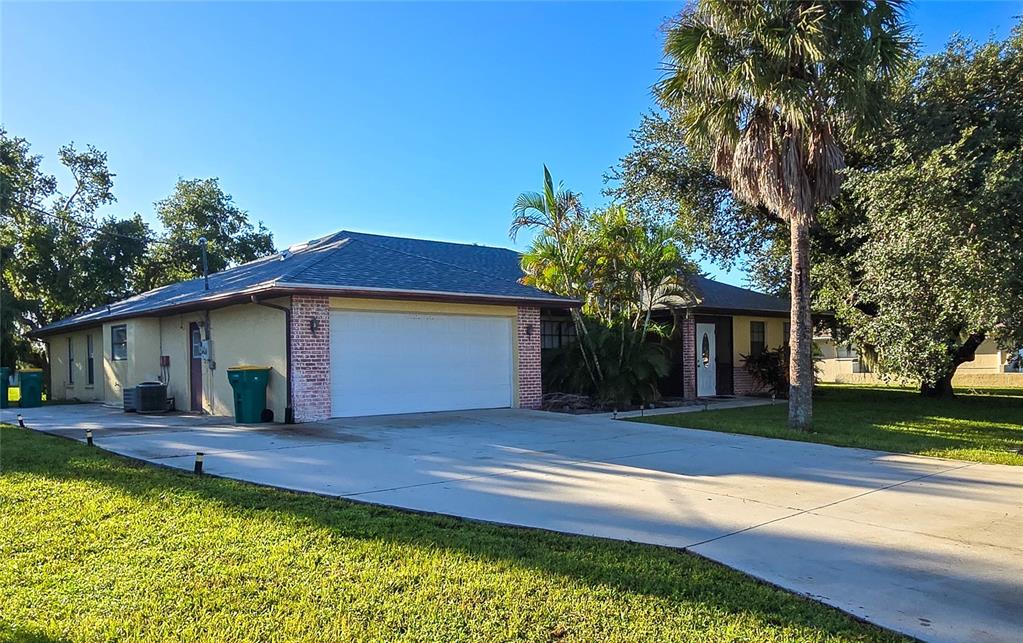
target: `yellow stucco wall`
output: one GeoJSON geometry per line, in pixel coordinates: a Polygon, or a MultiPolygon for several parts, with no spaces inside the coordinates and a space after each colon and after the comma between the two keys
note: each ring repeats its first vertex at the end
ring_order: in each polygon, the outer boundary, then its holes
{"type": "Polygon", "coordinates": [[[993,340],[987,339],[977,349],[974,360],[969,362],[963,363],[957,370],[957,374],[969,375],[974,374],[999,373],[1003,371],[1003,367],[1006,361],[1007,355],[999,351],[997,344],[993,340]]]}
{"type": "Polygon", "coordinates": [[[89,401],[102,400],[104,396],[103,343],[101,326],[54,336],[48,340],[50,355],[50,400],[78,400],[89,401]],[[93,338],[94,376],[92,385],[88,381],[88,336],[93,338]],[[73,358],[71,362],[73,373],[73,384],[69,372],[68,340],[70,339],[73,347],[73,358]]]}
{"type": "MultiPolygon", "coordinates": [[[[283,422],[286,403],[286,362],[285,317],[284,312],[253,304],[242,304],[209,311],[208,328],[205,312],[196,312],[167,316],[160,319],[159,343],[161,354],[169,357],[170,365],[167,371],[168,395],[174,396],[178,410],[190,410],[191,396],[190,388],[191,346],[188,334],[191,322],[199,323],[204,340],[209,332],[211,359],[202,363],[202,409],[208,414],[230,416],[234,414],[233,391],[227,377],[227,368],[237,365],[266,365],[272,368],[267,391],[267,406],[274,411],[275,421],[283,422]]],[[[280,305],[288,305],[288,299],[282,298],[271,302],[280,305]]]]}
{"type": "Polygon", "coordinates": [[[742,356],[750,354],[750,321],[763,321],[765,325],[765,348],[770,349],[777,349],[785,343],[785,336],[784,329],[785,319],[768,317],[735,316],[732,318],[733,330],[733,365],[738,367],[744,363],[742,356]]]}
{"type": "MultiPolygon", "coordinates": [[[[267,392],[267,408],[273,409],[275,421],[283,422],[286,404],[286,325],[284,312],[255,304],[244,304],[210,311],[211,355],[217,369],[205,371],[212,379],[212,388],[206,388],[207,394],[212,390],[212,400],[206,400],[214,415],[234,415],[233,391],[227,377],[227,368],[238,365],[263,365],[272,367],[267,392]]],[[[285,305],[286,299],[272,302],[285,305]]]]}
{"type": "MultiPolygon", "coordinates": [[[[195,312],[158,318],[137,318],[105,323],[102,327],[51,336],[48,340],[51,363],[51,388],[53,399],[99,400],[118,405],[123,401],[123,386],[134,386],[143,381],[165,380],[168,385],[168,395],[174,397],[177,410],[190,410],[190,346],[187,329],[192,321],[206,323],[206,313],[195,312]],[[127,359],[112,360],[112,327],[125,325],[127,341],[127,359]],[[94,386],[86,387],[87,334],[94,337],[94,386]],[[67,381],[67,337],[74,341],[75,381],[71,386],[67,381]],[[160,367],[160,355],[169,356],[170,364],[166,370],[160,367]]],[[[286,368],[285,319],[284,312],[253,304],[244,304],[209,311],[209,325],[212,363],[203,361],[203,407],[205,412],[217,415],[233,415],[233,392],[227,378],[227,368],[239,364],[271,366],[272,370],[268,388],[268,408],[273,409],[276,421],[283,421],[286,404],[286,368]]],[[[272,300],[279,305],[288,305],[288,298],[272,300]]]]}

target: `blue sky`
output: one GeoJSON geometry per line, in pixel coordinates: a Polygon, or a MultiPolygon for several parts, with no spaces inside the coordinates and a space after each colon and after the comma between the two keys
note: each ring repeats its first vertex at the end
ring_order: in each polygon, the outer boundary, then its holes
{"type": "MultiPolygon", "coordinates": [[[[520,191],[538,188],[543,162],[592,206],[602,204],[602,176],[629,148],[628,133],[653,104],[650,88],[659,76],[661,24],[682,6],[678,3],[316,3],[308,4],[174,3],[49,4],[4,2],[1,6],[0,118],[10,134],[27,138],[61,180],[66,179],[54,161],[57,148],[68,141],[93,144],[108,153],[118,202],[103,212],[122,216],[138,212],[152,222],[152,203],[170,193],[177,178],[217,176],[238,205],[271,228],[280,247],[342,228],[511,247],[507,234],[511,203],[520,191]]],[[[955,30],[979,39],[1007,36],[1015,15],[1023,14],[1023,0],[1007,2],[918,2],[909,15],[926,52],[938,50],[955,30]]],[[[741,285],[743,272],[725,273],[706,263],[711,275],[741,285]]]]}

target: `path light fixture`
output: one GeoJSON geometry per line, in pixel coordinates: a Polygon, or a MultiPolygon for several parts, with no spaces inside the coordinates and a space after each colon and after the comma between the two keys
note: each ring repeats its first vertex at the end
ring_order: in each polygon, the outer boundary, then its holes
{"type": "Polygon", "coordinates": [[[23,429],[26,428],[22,414],[18,413],[20,414],[17,414],[17,419],[19,427],[23,429]]]}
{"type": "Polygon", "coordinates": [[[94,446],[93,439],[93,433],[91,429],[86,429],[85,431],[86,441],[87,445],[91,447],[94,446]]]}
{"type": "Polygon", "coordinates": [[[201,475],[203,472],[204,452],[196,452],[195,459],[194,468],[194,473],[197,475],[201,475]]]}

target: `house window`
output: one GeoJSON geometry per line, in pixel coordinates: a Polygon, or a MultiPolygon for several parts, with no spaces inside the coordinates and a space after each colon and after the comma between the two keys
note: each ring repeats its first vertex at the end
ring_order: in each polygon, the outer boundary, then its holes
{"type": "Polygon", "coordinates": [[[852,346],[839,344],[836,347],[836,357],[840,359],[854,359],[858,358],[858,353],[852,346]]]}
{"type": "Polygon", "coordinates": [[[789,346],[790,342],[791,325],[788,321],[783,324],[783,346],[789,346]]]}
{"type": "Polygon", "coordinates": [[[93,335],[89,334],[87,337],[87,382],[90,386],[94,385],[94,340],[93,335]]]}
{"type": "Polygon", "coordinates": [[[551,320],[541,321],[541,345],[542,349],[556,349],[567,345],[574,341],[576,334],[575,326],[571,321],[551,320]]]}
{"type": "Polygon", "coordinates": [[[191,351],[191,359],[202,359],[202,343],[201,332],[197,328],[192,330],[190,339],[191,351]]]}
{"type": "Polygon", "coordinates": [[[765,323],[762,321],[750,321],[750,355],[754,357],[758,356],[764,352],[766,346],[765,333],[765,323]]]}
{"type": "Polygon", "coordinates": [[[67,344],[68,380],[69,385],[74,385],[74,358],[73,341],[71,337],[67,337],[67,344]]]}
{"type": "Polygon", "coordinates": [[[127,334],[126,325],[111,326],[111,360],[127,360],[127,334]]]}

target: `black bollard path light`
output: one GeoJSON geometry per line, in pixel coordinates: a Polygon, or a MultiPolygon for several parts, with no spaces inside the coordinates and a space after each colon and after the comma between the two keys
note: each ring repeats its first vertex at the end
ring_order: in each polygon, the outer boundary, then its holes
{"type": "Polygon", "coordinates": [[[194,473],[197,475],[201,475],[203,472],[204,452],[197,452],[195,458],[194,469],[194,473]]]}

